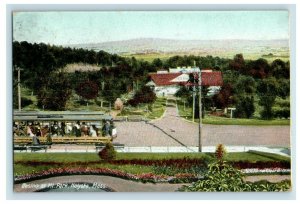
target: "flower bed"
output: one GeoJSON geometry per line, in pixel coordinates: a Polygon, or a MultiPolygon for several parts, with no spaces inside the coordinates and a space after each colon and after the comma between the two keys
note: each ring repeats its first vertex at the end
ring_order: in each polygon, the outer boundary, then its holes
{"type": "MultiPolygon", "coordinates": [[[[77,165],[90,165],[106,163],[116,165],[131,165],[154,166],[158,166],[163,167],[170,166],[178,168],[188,168],[197,166],[198,167],[202,167],[207,166],[207,160],[195,159],[183,158],[181,159],[173,159],[151,160],[134,159],[128,160],[124,159],[120,160],[104,161],[100,161],[78,162],[66,162],[44,161],[16,161],[15,164],[19,164],[32,166],[51,165],[64,165],[68,166],[77,165]]],[[[290,162],[280,161],[281,162],[275,161],[264,161],[252,162],[241,161],[237,162],[228,162],[236,168],[239,169],[258,168],[256,169],[275,168],[290,169],[290,162]]]]}
{"type": "Polygon", "coordinates": [[[168,176],[164,175],[156,175],[152,173],[136,174],[132,174],[117,170],[106,168],[97,168],[93,169],[89,168],[57,168],[55,169],[51,169],[35,173],[28,174],[24,175],[16,176],[14,180],[15,184],[20,183],[26,182],[34,180],[43,179],[56,176],[73,175],[104,175],[116,177],[136,181],[157,183],[158,182],[168,182],[175,183],[179,182],[184,179],[184,181],[188,181],[190,182],[195,180],[195,175],[191,174],[177,174],[173,177],[168,176]]]}
{"type": "MultiPolygon", "coordinates": [[[[46,170],[39,172],[28,174],[23,175],[15,176],[15,183],[21,183],[41,179],[57,176],[72,175],[104,175],[116,177],[135,181],[157,183],[167,182],[170,183],[188,183],[193,182],[197,180],[201,177],[200,175],[185,173],[178,173],[173,176],[169,176],[162,174],[158,175],[153,173],[133,174],[127,173],[123,171],[106,168],[94,168],[96,169],[88,168],[69,168],[58,168],[46,170]]],[[[242,169],[241,172],[245,174],[264,174],[281,173],[285,173],[289,174],[291,169],[272,168],[262,169],[254,168],[252,169],[242,169]]]]}
{"type": "Polygon", "coordinates": [[[263,161],[265,162],[259,161],[254,163],[250,162],[247,162],[242,161],[238,162],[230,162],[231,165],[238,169],[271,169],[275,168],[286,169],[290,169],[290,162],[280,161],[281,162],[275,161],[263,161]]]}
{"type": "Polygon", "coordinates": [[[43,165],[69,165],[67,166],[74,165],[92,165],[96,164],[107,163],[115,165],[133,165],[154,166],[172,166],[180,168],[185,168],[193,166],[206,166],[208,161],[200,159],[180,158],[182,159],[165,159],[155,160],[131,159],[127,160],[125,159],[106,161],[101,160],[101,161],[78,162],[66,162],[44,161],[16,161],[15,164],[20,164],[33,166],[38,165],[38,166],[43,165]]]}

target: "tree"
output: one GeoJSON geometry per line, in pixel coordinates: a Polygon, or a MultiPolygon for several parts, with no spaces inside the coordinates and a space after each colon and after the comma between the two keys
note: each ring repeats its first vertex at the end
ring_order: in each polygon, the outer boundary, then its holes
{"type": "Polygon", "coordinates": [[[233,104],[233,88],[231,84],[224,84],[221,89],[219,93],[213,96],[212,98],[214,105],[218,108],[225,108],[232,104],[233,104]]]}
{"type": "Polygon", "coordinates": [[[236,54],[234,57],[233,61],[230,62],[229,65],[230,68],[241,73],[245,73],[245,61],[242,54],[236,54]]]}
{"type": "Polygon", "coordinates": [[[161,59],[159,58],[155,58],[152,62],[152,66],[156,68],[162,68],[163,67],[163,63],[161,59]]]}
{"type": "Polygon", "coordinates": [[[55,73],[51,73],[48,77],[48,80],[42,85],[37,93],[38,105],[41,108],[45,109],[58,111],[59,110],[65,110],[66,103],[70,97],[72,92],[71,86],[69,80],[66,75],[66,74],[62,72],[56,73],[58,72],[53,72],[55,73]]]}
{"type": "Polygon", "coordinates": [[[236,107],[235,116],[239,118],[248,118],[252,117],[255,111],[254,101],[254,97],[252,96],[243,96],[239,98],[236,104],[236,107]]]}
{"type": "Polygon", "coordinates": [[[140,90],[136,92],[133,98],[128,101],[128,105],[129,104],[133,106],[136,106],[141,103],[150,103],[150,104],[154,103],[156,99],[156,95],[151,88],[147,86],[143,86],[140,90]]]}
{"type": "Polygon", "coordinates": [[[90,81],[87,81],[79,83],[76,89],[76,93],[80,96],[87,100],[96,98],[98,94],[99,90],[99,89],[98,85],[94,82],[90,81]]]}
{"type": "Polygon", "coordinates": [[[284,99],[288,97],[290,94],[290,81],[291,80],[282,78],[277,80],[278,82],[278,87],[277,92],[278,96],[284,99]]]}
{"type": "Polygon", "coordinates": [[[260,104],[263,108],[263,110],[261,112],[261,117],[264,119],[272,119],[274,115],[273,114],[272,108],[275,102],[275,101],[277,94],[278,87],[278,83],[274,77],[270,77],[265,79],[264,79],[259,82],[257,88],[257,90],[259,98],[259,106],[260,104]]]}
{"type": "Polygon", "coordinates": [[[259,79],[263,79],[267,77],[268,77],[269,74],[271,74],[271,69],[267,61],[267,60],[261,58],[252,62],[248,63],[249,74],[253,76],[255,78],[259,79]]]}
{"type": "Polygon", "coordinates": [[[243,75],[238,78],[236,85],[235,83],[234,91],[234,95],[236,106],[235,116],[241,118],[248,118],[252,117],[255,111],[254,100],[254,95],[256,91],[256,85],[255,81],[252,77],[248,76],[243,76],[243,75]]]}
{"type": "Polygon", "coordinates": [[[273,61],[271,65],[271,68],[273,76],[277,79],[281,79],[281,78],[285,79],[289,79],[290,77],[290,69],[289,64],[286,63],[279,59],[277,59],[273,61]]]}

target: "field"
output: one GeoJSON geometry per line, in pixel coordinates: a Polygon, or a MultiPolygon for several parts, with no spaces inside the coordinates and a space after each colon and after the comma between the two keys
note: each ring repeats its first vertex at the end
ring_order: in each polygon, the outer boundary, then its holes
{"type": "MultiPolygon", "coordinates": [[[[209,55],[216,57],[231,59],[239,52],[232,51],[228,52],[227,52],[216,51],[212,53],[208,53],[204,52],[200,53],[199,52],[195,53],[187,52],[189,53],[179,52],[158,53],[131,53],[122,54],[123,57],[130,57],[128,58],[134,57],[139,60],[143,60],[145,61],[152,62],[154,59],[159,58],[164,61],[171,57],[178,55],[179,56],[186,56],[190,55],[201,56],[205,57],[209,55]]],[[[269,63],[270,63],[277,59],[280,59],[286,62],[290,60],[289,57],[289,53],[285,51],[277,51],[279,52],[275,55],[271,55],[260,53],[242,52],[245,60],[256,60],[260,58],[266,59],[269,63]]]]}

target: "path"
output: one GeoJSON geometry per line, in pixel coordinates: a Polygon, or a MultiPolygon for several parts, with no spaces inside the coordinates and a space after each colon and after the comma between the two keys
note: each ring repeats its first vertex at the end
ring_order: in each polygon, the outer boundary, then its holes
{"type": "Polygon", "coordinates": [[[108,176],[83,175],[82,175],[76,175],[72,176],[61,176],[44,179],[28,182],[26,182],[27,186],[33,187],[31,189],[24,184],[14,184],[14,192],[32,192],[38,190],[41,185],[44,184],[48,185],[49,184],[55,184],[53,185],[68,183],[88,183],[95,184],[99,186],[105,186],[118,192],[173,192],[184,184],[177,184],[161,183],[157,184],[149,183],[136,182],[119,178],[108,176]]]}
{"type": "MultiPolygon", "coordinates": [[[[115,141],[132,147],[143,146],[198,146],[198,124],[186,121],[178,115],[176,107],[166,107],[166,111],[163,118],[148,122],[115,122],[118,130],[118,137],[115,141]]],[[[215,146],[221,143],[225,145],[240,146],[265,146],[288,147],[290,146],[290,126],[251,126],[229,125],[208,125],[204,124],[203,127],[202,146],[215,146]]]]}
{"type": "MultiPolygon", "coordinates": [[[[95,186],[109,188],[115,191],[120,192],[174,192],[184,184],[157,183],[158,184],[137,182],[109,176],[84,175],[74,175],[72,176],[61,176],[38,180],[28,182],[21,184],[14,184],[14,192],[32,192],[40,189],[41,185],[48,185],[50,184],[56,186],[56,185],[76,183],[81,183],[82,186],[84,182],[85,183],[89,183],[95,186]]],[[[267,180],[271,182],[279,182],[286,179],[290,179],[290,175],[261,175],[259,176],[249,176],[245,177],[244,181],[250,181],[252,182],[260,180],[267,180]]],[[[97,191],[97,189],[87,189],[86,191],[97,191]]],[[[81,192],[86,190],[82,187],[81,192]]]]}

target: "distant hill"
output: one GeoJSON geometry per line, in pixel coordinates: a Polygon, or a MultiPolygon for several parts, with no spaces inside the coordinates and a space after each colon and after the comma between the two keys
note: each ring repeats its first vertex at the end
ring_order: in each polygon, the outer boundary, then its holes
{"type": "Polygon", "coordinates": [[[138,39],[127,40],[121,41],[115,41],[99,43],[88,44],[84,44],[68,45],[71,47],[77,48],[92,49],[96,51],[103,50],[110,53],[123,54],[139,54],[160,53],[158,54],[167,53],[174,53],[202,55],[217,55],[224,56],[224,54],[238,53],[253,54],[260,56],[266,55],[270,53],[276,56],[289,55],[289,42],[287,39],[279,40],[174,40],[170,39],[148,38],[140,38],[138,39]]]}

